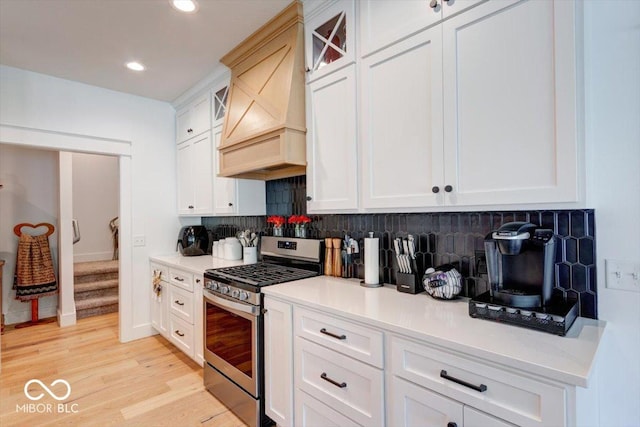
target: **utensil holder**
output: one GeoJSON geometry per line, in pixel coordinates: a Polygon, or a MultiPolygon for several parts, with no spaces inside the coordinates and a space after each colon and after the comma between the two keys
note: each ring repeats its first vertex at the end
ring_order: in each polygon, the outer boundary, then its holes
{"type": "Polygon", "coordinates": [[[397,272],[396,277],[396,287],[397,291],[406,293],[415,294],[425,292],[421,282],[421,278],[419,275],[415,274],[397,272]]]}
{"type": "Polygon", "coordinates": [[[252,264],[257,263],[257,247],[244,247],[243,250],[243,264],[252,264]]]}

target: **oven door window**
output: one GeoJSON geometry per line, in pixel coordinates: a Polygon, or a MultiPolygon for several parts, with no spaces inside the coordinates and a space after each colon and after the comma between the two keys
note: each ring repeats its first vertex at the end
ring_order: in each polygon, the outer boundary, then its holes
{"type": "Polygon", "coordinates": [[[254,324],[255,318],[250,320],[211,303],[207,301],[206,306],[206,332],[205,343],[207,350],[223,360],[250,378],[254,376],[253,367],[253,354],[255,342],[254,331],[254,324]]]}

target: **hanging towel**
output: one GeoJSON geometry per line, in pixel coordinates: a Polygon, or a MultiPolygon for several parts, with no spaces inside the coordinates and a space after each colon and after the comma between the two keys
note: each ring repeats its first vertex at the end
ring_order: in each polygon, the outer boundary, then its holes
{"type": "Polygon", "coordinates": [[[16,291],[16,299],[26,301],[58,293],[58,286],[53,267],[53,264],[47,235],[32,236],[23,232],[19,238],[14,283],[13,287],[16,291]]]}

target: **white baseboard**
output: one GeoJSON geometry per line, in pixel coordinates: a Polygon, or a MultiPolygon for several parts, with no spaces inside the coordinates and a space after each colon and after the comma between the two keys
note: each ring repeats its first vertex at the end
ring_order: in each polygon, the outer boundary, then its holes
{"type": "Polygon", "coordinates": [[[76,313],[75,311],[71,313],[65,314],[64,315],[59,311],[61,310],[57,310],[57,313],[58,323],[60,327],[65,327],[75,325],[77,322],[76,313]]]}
{"type": "Polygon", "coordinates": [[[107,252],[99,252],[80,254],[74,254],[74,263],[80,262],[101,261],[107,260],[111,260],[113,256],[113,251],[107,252]]]}

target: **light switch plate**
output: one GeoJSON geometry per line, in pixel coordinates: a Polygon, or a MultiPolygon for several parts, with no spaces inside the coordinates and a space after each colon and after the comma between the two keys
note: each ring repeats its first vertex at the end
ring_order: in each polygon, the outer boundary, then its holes
{"type": "Polygon", "coordinates": [[[136,247],[142,247],[146,245],[146,240],[144,235],[135,235],[137,236],[133,236],[133,246],[136,247]]]}
{"type": "Polygon", "coordinates": [[[609,259],[605,260],[606,282],[606,288],[615,289],[640,292],[640,263],[630,262],[631,261],[612,260],[609,259]]]}

